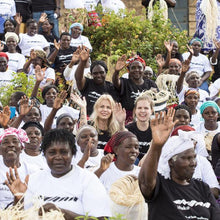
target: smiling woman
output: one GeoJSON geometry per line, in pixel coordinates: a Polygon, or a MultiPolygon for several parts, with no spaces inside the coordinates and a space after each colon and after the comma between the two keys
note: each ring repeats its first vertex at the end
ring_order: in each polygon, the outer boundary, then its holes
{"type": "Polygon", "coordinates": [[[30,202],[36,194],[44,198],[43,207],[45,212],[47,212],[51,209],[56,210],[58,209],[62,211],[65,219],[74,219],[79,216],[83,216],[87,214],[98,218],[99,219],[104,219],[104,217],[111,216],[108,201],[107,195],[104,188],[95,175],[75,165],[71,165],[72,158],[76,151],[75,140],[73,134],[65,130],[59,129],[55,129],[50,131],[45,135],[41,146],[48,165],[50,169],[42,171],[30,176],[28,184],[28,188],[20,179],[17,175],[16,179],[13,175],[8,176],[8,180],[7,185],[14,193],[16,200],[20,199],[18,195],[19,193],[23,193],[27,190],[24,200],[24,205],[25,209],[31,206],[30,202]]]}

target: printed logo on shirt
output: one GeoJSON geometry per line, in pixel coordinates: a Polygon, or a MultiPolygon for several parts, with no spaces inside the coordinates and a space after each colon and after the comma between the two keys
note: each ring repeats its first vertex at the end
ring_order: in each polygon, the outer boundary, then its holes
{"type": "Polygon", "coordinates": [[[57,197],[59,196],[51,197],[45,197],[41,196],[39,197],[44,199],[44,201],[50,202],[54,202],[69,201],[73,201],[75,202],[79,199],[76,197],[57,197]]]}
{"type": "Polygon", "coordinates": [[[143,91],[139,91],[139,89],[137,92],[133,92],[132,90],[131,94],[131,98],[132,98],[136,99],[139,95],[140,97],[140,93],[141,95],[143,91]]]}
{"type": "Polygon", "coordinates": [[[174,203],[178,206],[176,207],[180,210],[188,210],[192,208],[193,207],[199,206],[207,208],[209,208],[211,204],[208,202],[198,202],[194,200],[188,201],[187,201],[184,199],[180,200],[175,200],[174,203]]]}
{"type": "Polygon", "coordinates": [[[88,97],[90,97],[94,99],[96,100],[90,100],[91,103],[95,103],[95,101],[102,95],[98,93],[97,94],[94,90],[93,92],[89,92],[88,95],[88,97]]]}

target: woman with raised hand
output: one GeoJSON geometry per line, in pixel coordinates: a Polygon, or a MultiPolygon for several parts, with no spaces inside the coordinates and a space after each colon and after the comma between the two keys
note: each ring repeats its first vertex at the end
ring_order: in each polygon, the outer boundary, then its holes
{"type": "Polygon", "coordinates": [[[179,136],[168,138],[176,122],[173,122],[173,119],[175,111],[169,109],[167,113],[163,112],[156,114],[156,118],[151,120],[151,125],[153,140],[145,160],[141,168],[139,176],[139,184],[143,195],[149,206],[149,220],[162,218],[171,220],[174,219],[198,219],[200,218],[216,220],[220,218],[220,210],[208,186],[204,183],[200,181],[192,179],[192,178],[196,165],[193,136],[190,132],[184,132],[179,136]]]}
{"type": "Polygon", "coordinates": [[[89,58],[89,49],[84,46],[83,47],[79,56],[80,61],[75,73],[75,78],[77,85],[78,90],[81,92],[82,96],[85,96],[87,103],[87,113],[89,117],[92,113],[94,104],[101,95],[106,94],[110,94],[113,98],[113,99],[117,101],[118,99],[118,94],[113,85],[111,82],[106,81],[106,75],[108,71],[107,65],[104,61],[98,60],[91,63],[90,70],[92,78],[93,79],[90,79],[84,76],[84,68],[85,68],[89,58]]]}

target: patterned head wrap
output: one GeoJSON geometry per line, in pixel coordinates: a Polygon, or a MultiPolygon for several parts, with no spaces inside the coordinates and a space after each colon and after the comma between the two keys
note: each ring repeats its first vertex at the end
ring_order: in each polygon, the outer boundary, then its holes
{"type": "Polygon", "coordinates": [[[124,140],[131,137],[135,137],[136,139],[136,137],[132,132],[126,131],[122,131],[115,133],[110,139],[105,146],[104,151],[105,154],[110,153],[114,154],[114,148],[115,146],[119,146],[124,140]]]}
{"type": "Polygon", "coordinates": [[[198,138],[194,131],[190,131],[186,132],[181,130],[178,131],[179,136],[173,136],[168,139],[164,146],[163,146],[161,155],[159,161],[158,168],[158,172],[162,175],[163,175],[165,179],[170,179],[170,170],[169,161],[172,157],[181,153],[189,149],[194,148],[194,141],[198,141],[198,138]]]}
{"type": "Polygon", "coordinates": [[[172,58],[171,60],[170,58],[169,65],[172,63],[177,63],[181,68],[182,66],[182,64],[180,60],[175,58],[172,58]]]}
{"type": "Polygon", "coordinates": [[[200,77],[199,73],[195,71],[193,71],[188,73],[187,73],[185,77],[185,81],[187,82],[189,80],[192,75],[196,75],[200,77]]]}
{"type": "Polygon", "coordinates": [[[7,32],[5,35],[5,40],[7,43],[8,38],[12,37],[16,40],[17,44],[19,42],[19,38],[17,34],[13,32],[7,32]]]}
{"type": "Polygon", "coordinates": [[[35,51],[37,57],[41,58],[43,60],[43,64],[42,65],[46,67],[49,67],[49,61],[47,59],[47,55],[45,51],[43,50],[37,49],[33,50],[35,51]]]}
{"type": "Polygon", "coordinates": [[[134,61],[138,61],[142,63],[144,66],[145,68],[146,64],[147,63],[143,60],[145,59],[143,59],[138,55],[136,55],[132,57],[127,60],[126,63],[127,68],[129,68],[129,67],[134,61]]]}
{"type": "Polygon", "coordinates": [[[72,29],[74,27],[80,27],[82,33],[83,31],[83,25],[79,23],[74,23],[70,26],[69,30],[69,34],[73,33],[72,32],[71,28],[72,29]]]}
{"type": "Polygon", "coordinates": [[[184,96],[184,98],[191,94],[195,94],[199,96],[200,97],[199,89],[191,88],[187,90],[186,89],[184,96]]]}
{"type": "Polygon", "coordinates": [[[205,102],[201,105],[200,110],[201,114],[203,114],[204,110],[208,107],[212,107],[216,109],[219,115],[220,113],[220,109],[218,105],[217,106],[216,102],[212,101],[207,101],[205,102]]]}
{"type": "Polygon", "coordinates": [[[21,143],[23,147],[24,145],[24,143],[29,143],[29,139],[26,133],[23,129],[18,129],[11,127],[9,128],[4,130],[2,134],[0,136],[0,143],[1,143],[3,139],[7,136],[12,135],[16,136],[19,140],[21,143]]]}
{"type": "Polygon", "coordinates": [[[191,45],[195,42],[200,42],[201,43],[201,47],[203,47],[203,43],[202,40],[197,37],[195,38],[194,38],[190,41],[190,45],[191,45]]]}

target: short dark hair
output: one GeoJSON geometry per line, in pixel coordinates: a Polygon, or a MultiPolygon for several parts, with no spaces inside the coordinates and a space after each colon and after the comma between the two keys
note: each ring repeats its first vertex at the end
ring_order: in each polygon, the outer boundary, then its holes
{"type": "Polygon", "coordinates": [[[26,27],[29,27],[31,25],[29,24],[36,23],[37,25],[37,21],[34,19],[31,18],[27,20],[26,23],[26,27]]]}
{"type": "Polygon", "coordinates": [[[48,91],[52,88],[54,88],[57,92],[58,93],[59,92],[58,88],[54,85],[47,85],[49,86],[45,86],[43,89],[42,94],[42,98],[45,99],[45,96],[48,91]]]}
{"type": "Polygon", "coordinates": [[[30,121],[28,122],[27,122],[23,125],[22,129],[25,130],[30,127],[34,127],[38,128],[41,132],[41,135],[44,136],[44,129],[42,125],[38,122],[34,122],[30,121]]]}
{"type": "Polygon", "coordinates": [[[76,147],[75,143],[75,139],[74,135],[70,132],[64,129],[53,129],[49,131],[48,131],[45,135],[42,141],[41,148],[41,149],[45,155],[46,150],[52,145],[52,144],[57,142],[62,143],[68,143],[73,155],[75,155],[77,150],[76,147]]]}
{"type": "Polygon", "coordinates": [[[92,71],[95,66],[100,65],[103,67],[104,67],[104,68],[107,74],[108,70],[108,68],[105,62],[101,60],[97,60],[93,62],[92,63],[90,67],[90,71],[92,75],[92,71]]]}
{"type": "Polygon", "coordinates": [[[26,96],[26,94],[25,93],[21,91],[19,91],[12,93],[11,96],[12,97],[13,95],[16,101],[17,99],[17,103],[21,98],[22,96],[26,96]]]}
{"type": "Polygon", "coordinates": [[[12,19],[6,19],[3,25],[5,29],[5,25],[7,21],[8,21],[13,24],[14,27],[16,27],[16,21],[12,19]]]}
{"type": "Polygon", "coordinates": [[[190,118],[191,121],[192,113],[189,107],[186,105],[180,104],[182,105],[179,105],[175,106],[174,110],[175,108],[175,111],[182,109],[183,109],[189,112],[190,118]]]}
{"type": "Polygon", "coordinates": [[[63,32],[62,34],[61,32],[60,39],[63,37],[61,36],[70,36],[71,38],[71,35],[67,32],[63,32]]]}

